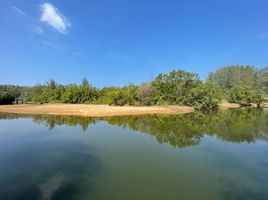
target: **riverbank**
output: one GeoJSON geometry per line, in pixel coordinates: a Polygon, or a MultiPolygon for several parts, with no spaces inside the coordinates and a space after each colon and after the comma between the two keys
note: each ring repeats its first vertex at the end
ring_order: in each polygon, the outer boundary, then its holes
{"type": "Polygon", "coordinates": [[[76,104],[44,104],[40,105],[36,104],[21,104],[17,105],[0,105],[0,112],[16,113],[21,114],[37,114],[60,115],[71,115],[80,116],[99,117],[110,116],[131,115],[154,114],[179,114],[192,112],[195,110],[191,107],[183,106],[144,106],[140,107],[134,106],[118,106],[98,105],[76,104]]]}
{"type": "MultiPolygon", "coordinates": [[[[17,105],[0,105],[0,112],[14,113],[23,114],[35,114],[58,115],[72,115],[77,116],[100,117],[111,116],[132,115],[155,114],[180,114],[193,112],[194,108],[186,106],[118,106],[98,105],[76,104],[41,104],[43,105],[37,104],[21,104],[17,105]]],[[[241,107],[237,104],[224,103],[220,105],[221,110],[222,109],[237,108],[241,107]]]]}

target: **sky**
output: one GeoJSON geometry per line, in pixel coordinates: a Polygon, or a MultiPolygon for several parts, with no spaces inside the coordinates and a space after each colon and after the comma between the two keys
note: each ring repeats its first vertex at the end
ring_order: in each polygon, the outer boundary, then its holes
{"type": "Polygon", "coordinates": [[[109,86],[120,86],[132,83],[137,84],[151,80],[160,73],[166,73],[174,69],[181,69],[200,74],[201,79],[205,80],[208,73],[228,64],[252,65],[260,68],[268,65],[268,0],[147,0],[77,0],[73,1],[59,0],[44,1],[36,0],[0,0],[0,84],[34,85],[38,83],[44,83],[51,79],[63,84],[72,83],[80,83],[83,77],[87,78],[91,84],[98,87],[109,86]]]}

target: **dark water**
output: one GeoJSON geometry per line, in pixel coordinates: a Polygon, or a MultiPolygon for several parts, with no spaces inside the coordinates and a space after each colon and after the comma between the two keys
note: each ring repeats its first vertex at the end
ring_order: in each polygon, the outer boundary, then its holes
{"type": "Polygon", "coordinates": [[[31,116],[8,114],[0,114],[0,200],[63,199],[123,200],[154,199],[152,200],[195,199],[209,200],[226,199],[268,199],[268,110],[232,110],[215,113],[194,113],[183,115],[164,115],[113,117],[97,119],[77,117],[49,116],[31,116]]]}

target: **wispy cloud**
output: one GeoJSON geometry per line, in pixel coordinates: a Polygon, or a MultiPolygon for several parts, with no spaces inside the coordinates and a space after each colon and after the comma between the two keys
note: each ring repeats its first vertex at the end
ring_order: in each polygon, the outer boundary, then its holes
{"type": "Polygon", "coordinates": [[[68,28],[72,27],[71,26],[71,24],[67,18],[62,14],[60,12],[55,6],[50,3],[45,3],[40,5],[42,14],[41,15],[40,21],[46,23],[52,27],[60,33],[65,34],[63,33],[67,33],[68,28]]]}
{"type": "Polygon", "coordinates": [[[34,26],[30,26],[31,30],[36,33],[41,34],[45,33],[44,32],[43,30],[40,26],[36,25],[32,25],[34,26]]]}
{"type": "Polygon", "coordinates": [[[12,9],[12,10],[18,14],[24,16],[26,16],[26,13],[20,9],[14,6],[10,8],[12,9]]]}

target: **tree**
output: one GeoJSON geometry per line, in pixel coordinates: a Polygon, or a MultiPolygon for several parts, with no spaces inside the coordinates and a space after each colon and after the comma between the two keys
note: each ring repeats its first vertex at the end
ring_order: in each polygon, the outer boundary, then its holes
{"type": "Polygon", "coordinates": [[[141,85],[140,85],[137,90],[137,96],[141,105],[151,105],[152,103],[152,99],[154,91],[154,88],[151,83],[145,83],[141,85]]]}
{"type": "Polygon", "coordinates": [[[152,81],[152,84],[154,88],[154,95],[153,100],[155,104],[183,104],[185,100],[185,96],[186,96],[190,89],[200,82],[197,74],[189,72],[186,72],[182,70],[174,70],[167,74],[159,74],[156,78],[156,79],[152,81]]]}
{"type": "Polygon", "coordinates": [[[65,91],[61,99],[63,101],[61,102],[68,103],[80,103],[81,101],[81,95],[79,87],[75,84],[70,84],[66,86],[65,91]]]}
{"type": "Polygon", "coordinates": [[[264,95],[268,96],[268,67],[265,67],[265,68],[258,70],[256,74],[257,82],[257,87],[261,89],[264,95]]]}
{"type": "Polygon", "coordinates": [[[13,103],[15,99],[14,96],[7,92],[4,92],[0,91],[0,105],[8,104],[12,104],[12,101],[13,103]]]}
{"type": "Polygon", "coordinates": [[[78,93],[81,95],[80,99],[80,103],[91,103],[96,101],[98,97],[98,92],[96,88],[90,85],[87,79],[85,77],[82,81],[82,83],[79,88],[80,92],[78,93]]]}
{"type": "Polygon", "coordinates": [[[232,88],[228,93],[228,101],[232,103],[237,103],[243,106],[246,106],[250,104],[251,103],[256,103],[259,107],[263,100],[264,100],[260,90],[253,89],[252,87],[241,85],[240,85],[232,88]]]}
{"type": "Polygon", "coordinates": [[[220,87],[209,82],[207,83],[201,83],[199,84],[195,87],[191,89],[187,95],[187,105],[193,106],[196,108],[194,109],[203,110],[214,110],[218,108],[218,106],[222,99],[222,94],[220,88],[220,87]]]}
{"type": "Polygon", "coordinates": [[[246,65],[247,66],[239,65],[231,65],[220,68],[214,72],[208,74],[208,80],[209,81],[218,85],[224,90],[228,90],[237,85],[246,85],[251,87],[255,87],[254,86],[256,82],[256,78],[255,74],[256,72],[256,68],[252,66],[246,65]]]}

